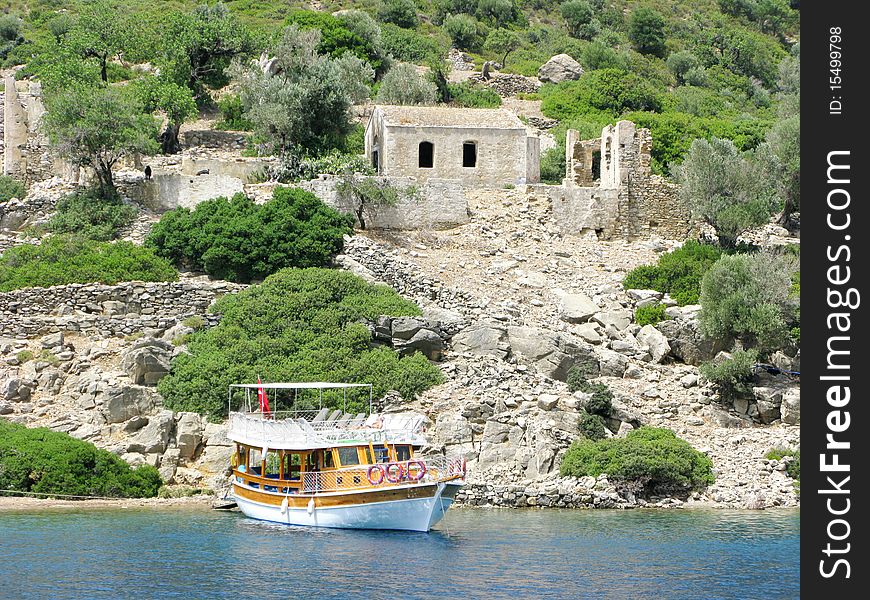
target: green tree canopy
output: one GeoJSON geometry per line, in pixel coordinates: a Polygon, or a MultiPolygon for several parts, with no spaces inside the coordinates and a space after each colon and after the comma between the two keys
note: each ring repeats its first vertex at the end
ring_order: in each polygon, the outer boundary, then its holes
{"type": "Polygon", "coordinates": [[[485,40],[484,47],[485,50],[501,56],[501,62],[503,68],[506,64],[506,60],[508,55],[521,46],[521,39],[516,33],[507,29],[501,28],[491,31],[485,40]]]}
{"type": "Polygon", "coordinates": [[[256,66],[238,70],[242,101],[246,111],[245,115],[254,125],[256,131],[281,155],[288,153],[316,153],[340,146],[351,127],[349,110],[353,102],[366,98],[370,92],[367,84],[373,79],[373,70],[353,54],[347,53],[335,59],[318,53],[320,35],[318,30],[301,30],[294,25],[286,29],[275,51],[275,71],[265,72],[256,66]]]}
{"type": "Polygon", "coordinates": [[[665,49],[665,35],[664,31],[665,21],[661,14],[653,9],[646,7],[642,7],[634,11],[631,16],[629,28],[629,38],[637,51],[643,54],[650,54],[656,56],[663,56],[665,49]]]}
{"type": "Polygon", "coordinates": [[[404,105],[434,105],[437,97],[437,89],[434,83],[420,75],[412,64],[400,63],[392,67],[384,77],[378,90],[376,101],[383,104],[404,105]]]}
{"type": "Polygon", "coordinates": [[[683,163],[676,168],[675,174],[677,181],[681,184],[680,195],[690,208],[695,216],[703,219],[715,228],[722,246],[728,248],[736,247],[738,236],[750,228],[764,224],[776,209],[780,200],[777,182],[770,176],[779,170],[778,162],[766,143],[753,151],[740,153],[732,141],[714,138],[709,141],[700,139],[694,141],[683,163]]]}
{"type": "Polygon", "coordinates": [[[186,86],[180,85],[164,77],[148,76],[135,80],[136,91],[146,111],[151,112],[159,111],[166,117],[166,127],[160,135],[161,151],[166,154],[176,153],[180,150],[179,133],[182,124],[190,118],[198,114],[196,103],[191,90],[186,86]]]}
{"type": "Polygon", "coordinates": [[[43,119],[43,126],[55,151],[61,156],[75,165],[92,169],[96,174],[100,196],[107,198],[117,194],[111,169],[121,158],[135,154],[154,154],[157,149],[157,126],[153,117],[145,113],[141,102],[127,89],[111,87],[76,87],[47,97],[47,112],[43,119]]]}

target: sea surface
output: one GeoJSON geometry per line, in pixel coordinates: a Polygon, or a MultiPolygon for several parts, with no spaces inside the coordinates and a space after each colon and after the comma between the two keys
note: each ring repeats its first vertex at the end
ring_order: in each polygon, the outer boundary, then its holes
{"type": "Polygon", "coordinates": [[[566,510],[453,509],[431,533],[337,530],[282,526],[250,520],[239,513],[188,508],[55,510],[0,513],[0,598],[44,599],[281,598],[471,598],[764,599],[799,598],[799,511],[637,510],[630,511],[566,510]]]}

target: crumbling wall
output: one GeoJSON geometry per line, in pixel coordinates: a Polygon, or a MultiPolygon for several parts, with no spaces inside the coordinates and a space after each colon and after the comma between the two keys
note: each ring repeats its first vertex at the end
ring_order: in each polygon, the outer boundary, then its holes
{"type": "Polygon", "coordinates": [[[40,83],[27,81],[16,81],[13,76],[8,76],[4,78],[3,121],[3,174],[11,176],[27,184],[46,179],[58,174],[70,175],[68,167],[59,160],[53,159],[48,152],[48,140],[39,130],[39,122],[45,110],[42,100],[42,91],[40,83]]]}
{"type": "MultiPolygon", "coordinates": [[[[368,228],[407,230],[426,228],[439,229],[449,228],[469,222],[468,204],[462,182],[458,180],[443,180],[431,178],[422,183],[413,178],[399,177],[380,177],[380,181],[386,181],[401,190],[411,187],[416,189],[416,193],[409,196],[400,194],[399,202],[394,206],[372,206],[366,210],[364,217],[368,228]]],[[[355,207],[348,201],[340,196],[337,191],[338,180],[333,176],[323,175],[317,179],[297,184],[302,188],[315,194],[325,203],[340,211],[355,214],[355,207]]]]}
{"type": "Polygon", "coordinates": [[[649,129],[639,128],[631,121],[620,121],[604,128],[600,139],[580,141],[578,132],[569,129],[566,136],[566,173],[563,196],[553,200],[553,215],[564,233],[579,233],[593,228],[603,240],[616,237],[630,239],[654,234],[673,239],[683,239],[691,234],[693,227],[690,213],[678,198],[678,186],[650,172],[652,138],[649,129]],[[596,149],[600,151],[600,180],[594,180],[593,163],[596,149]]]}

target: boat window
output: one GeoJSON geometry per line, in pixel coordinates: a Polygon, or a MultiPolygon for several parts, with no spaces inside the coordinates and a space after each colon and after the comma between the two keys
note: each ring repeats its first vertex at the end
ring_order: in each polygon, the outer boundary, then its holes
{"type": "Polygon", "coordinates": [[[317,458],[319,453],[312,452],[306,455],[306,471],[309,472],[319,471],[318,458],[317,458]]]}
{"type": "Polygon", "coordinates": [[[324,450],[324,468],[332,468],[335,466],[334,463],[333,454],[331,450],[324,450]]]}
{"type": "Polygon", "coordinates": [[[266,453],[266,469],[263,475],[266,477],[277,479],[280,473],[280,456],[274,452],[266,453]]]}
{"type": "Polygon", "coordinates": [[[381,463],[386,463],[390,462],[389,451],[385,446],[381,445],[373,445],[374,453],[374,462],[381,463]]]}
{"type": "Polygon", "coordinates": [[[283,473],[284,479],[295,480],[299,480],[301,475],[301,458],[300,454],[292,453],[286,453],[284,457],[283,473]]]}
{"type": "Polygon", "coordinates": [[[410,460],[411,456],[410,450],[410,446],[404,445],[398,445],[395,447],[396,453],[396,459],[398,462],[410,460]]]}
{"type": "Polygon", "coordinates": [[[356,447],[342,447],[338,449],[339,459],[341,466],[348,466],[360,464],[356,447]]]}
{"type": "Polygon", "coordinates": [[[261,472],[261,468],[262,458],[261,451],[257,449],[249,449],[249,460],[248,465],[251,472],[259,475],[261,472]]]}

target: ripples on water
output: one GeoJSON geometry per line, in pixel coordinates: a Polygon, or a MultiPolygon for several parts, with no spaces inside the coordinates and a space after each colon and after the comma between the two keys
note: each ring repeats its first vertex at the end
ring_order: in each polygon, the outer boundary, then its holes
{"type": "Polygon", "coordinates": [[[265,598],[541,598],[766,599],[799,597],[799,513],[795,511],[569,511],[456,509],[430,534],[297,528],[249,520],[238,514],[192,509],[165,510],[115,509],[97,511],[0,514],[0,598],[265,598]]]}

